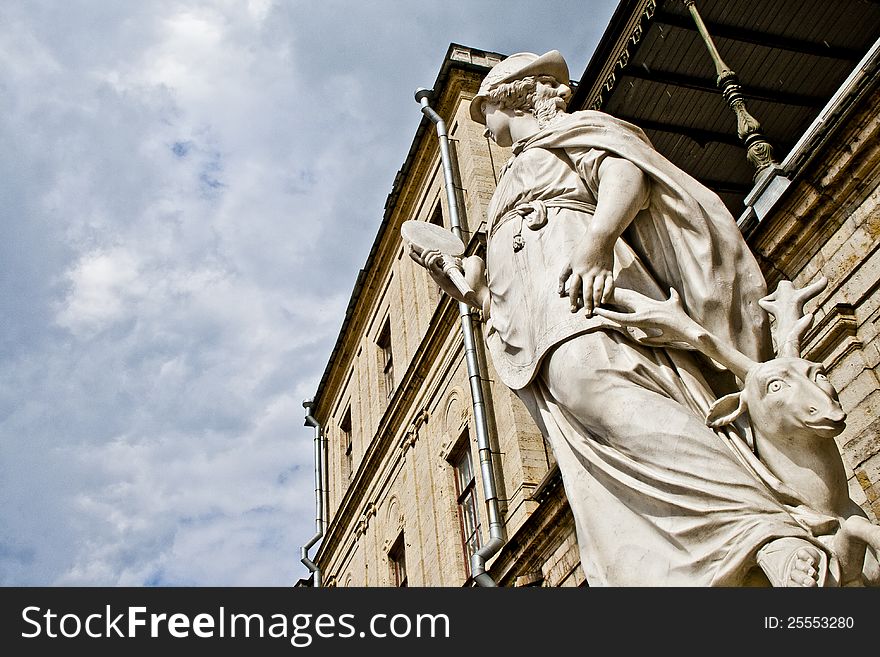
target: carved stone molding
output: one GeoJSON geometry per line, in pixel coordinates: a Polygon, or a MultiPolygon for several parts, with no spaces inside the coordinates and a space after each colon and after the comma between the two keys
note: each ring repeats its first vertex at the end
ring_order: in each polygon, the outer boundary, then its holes
{"type": "Polygon", "coordinates": [[[382,543],[382,551],[386,554],[390,553],[404,529],[403,518],[396,527],[389,528],[389,534],[382,543]]]}
{"type": "Polygon", "coordinates": [[[370,501],[366,506],[358,521],[355,526],[355,534],[358,538],[364,535],[369,527],[370,521],[376,514],[376,504],[370,501]]]}
{"type": "Polygon", "coordinates": [[[815,324],[808,337],[807,348],[803,356],[808,360],[824,363],[827,367],[831,368],[853,350],[862,348],[863,344],[857,335],[858,324],[853,306],[840,302],[834,306],[815,324]]]}
{"type": "Polygon", "coordinates": [[[618,56],[611,70],[607,73],[596,97],[588,108],[595,110],[600,110],[604,101],[605,96],[613,90],[617,81],[616,71],[624,69],[628,65],[632,48],[640,42],[645,32],[645,27],[651,20],[656,12],[657,6],[656,0],[649,0],[640,16],[638,21],[634,26],[625,41],[625,45],[618,56]]]}
{"type": "Polygon", "coordinates": [[[439,454],[440,458],[444,461],[448,461],[453,451],[456,446],[457,440],[445,433],[444,439],[440,447],[439,454]]]}
{"type": "Polygon", "coordinates": [[[386,537],[382,545],[382,549],[386,554],[392,547],[394,542],[403,530],[405,523],[399,500],[397,495],[392,495],[388,498],[387,505],[387,510],[385,514],[385,527],[383,531],[386,537]]]}
{"type": "Polygon", "coordinates": [[[401,440],[399,446],[402,451],[405,452],[415,445],[418,440],[418,431],[412,428],[406,431],[401,440]]]}
{"type": "Polygon", "coordinates": [[[541,586],[544,581],[543,571],[537,570],[528,572],[522,575],[517,575],[513,586],[518,587],[541,586]]]}
{"type": "Polygon", "coordinates": [[[400,442],[399,447],[404,452],[413,447],[419,438],[419,431],[422,426],[426,424],[429,418],[429,414],[425,409],[421,409],[415,416],[411,422],[409,427],[400,442]]]}

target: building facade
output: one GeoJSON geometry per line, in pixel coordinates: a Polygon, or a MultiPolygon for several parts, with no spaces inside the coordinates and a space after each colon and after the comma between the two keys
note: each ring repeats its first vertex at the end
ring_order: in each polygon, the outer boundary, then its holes
{"type": "MultiPolygon", "coordinates": [[[[823,362],[849,416],[847,430],[837,438],[850,472],[850,494],[875,521],[880,513],[880,291],[880,188],[878,53],[880,5],[862,0],[783,2],[752,3],[703,0],[695,4],[725,63],[736,69],[751,112],[774,151],[771,162],[757,173],[737,132],[737,115],[715,86],[716,66],[692,17],[691,1],[623,0],[579,82],[569,110],[599,108],[641,125],[661,153],[718,192],[735,216],[771,287],[784,278],[803,286],[824,274],[831,283],[814,304],[816,320],[806,342],[805,357],[823,362]]],[[[409,258],[399,233],[403,221],[415,219],[451,227],[437,137],[429,120],[423,119],[392,189],[371,253],[357,280],[341,330],[310,410],[325,440],[326,526],[314,560],[325,586],[471,586],[470,556],[488,540],[483,474],[476,438],[458,304],[440,293],[426,272],[409,258]]],[[[496,377],[491,363],[478,348],[494,480],[503,527],[503,546],[488,562],[488,572],[500,586],[578,586],[586,583],[579,561],[574,525],[554,460],[523,405],[496,377]]],[[[484,137],[467,112],[484,74],[504,56],[452,44],[442,64],[430,103],[448,125],[459,213],[469,253],[480,253],[484,239],[486,208],[508,153],[484,137]]],[[[479,316],[472,319],[480,337],[479,316]]]]}

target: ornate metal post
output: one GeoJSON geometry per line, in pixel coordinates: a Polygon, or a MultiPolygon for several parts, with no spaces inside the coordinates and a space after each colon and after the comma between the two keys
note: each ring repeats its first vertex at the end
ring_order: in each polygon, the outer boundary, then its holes
{"type": "Polygon", "coordinates": [[[748,159],[756,169],[756,180],[767,168],[779,166],[773,156],[773,147],[764,137],[760,123],[748,112],[737,74],[724,63],[695,5],[695,0],[683,0],[689,11],[716,67],[717,84],[729,106],[736,113],[738,136],[746,145],[748,159]]]}

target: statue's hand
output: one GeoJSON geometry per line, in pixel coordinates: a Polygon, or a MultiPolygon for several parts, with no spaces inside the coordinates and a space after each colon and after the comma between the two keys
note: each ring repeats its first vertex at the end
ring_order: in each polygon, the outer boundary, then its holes
{"type": "MultiPolygon", "coordinates": [[[[467,279],[468,275],[479,286],[480,282],[485,289],[485,277],[481,259],[477,258],[478,263],[469,258],[464,261],[460,258],[448,255],[433,249],[419,250],[410,245],[409,252],[410,257],[418,264],[426,269],[433,279],[445,293],[457,300],[478,308],[482,307],[480,297],[467,279]]],[[[488,294],[487,289],[483,294],[488,294]]]]}
{"type": "Polygon", "coordinates": [[[605,308],[595,308],[595,314],[625,327],[636,327],[645,332],[645,336],[635,338],[640,344],[653,347],[670,347],[691,350],[698,341],[701,334],[700,327],[686,314],[679,295],[674,288],[670,288],[670,297],[660,302],[634,291],[620,288],[614,291],[609,302],[627,310],[615,311],[605,308]]]}
{"type": "Polygon", "coordinates": [[[416,263],[428,270],[429,274],[438,282],[446,278],[444,271],[447,265],[447,257],[439,251],[434,249],[427,249],[420,251],[411,244],[409,246],[409,255],[416,263]]]}
{"type": "Polygon", "coordinates": [[[607,246],[590,241],[575,247],[566,266],[560,274],[558,292],[560,297],[568,296],[571,304],[571,312],[576,312],[583,306],[587,316],[592,316],[594,308],[609,300],[614,289],[613,262],[613,246],[607,246]]]}

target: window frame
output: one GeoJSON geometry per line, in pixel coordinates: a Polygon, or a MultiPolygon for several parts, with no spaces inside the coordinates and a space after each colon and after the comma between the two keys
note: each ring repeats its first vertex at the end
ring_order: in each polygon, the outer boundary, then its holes
{"type": "Polygon", "coordinates": [[[404,588],[408,588],[408,581],[406,561],[406,553],[403,533],[402,532],[388,552],[389,565],[391,572],[391,576],[395,587],[404,588]]]}
{"type": "Polygon", "coordinates": [[[459,521],[461,547],[465,563],[465,572],[471,578],[471,556],[482,547],[481,524],[476,488],[476,480],[471,449],[469,432],[465,428],[459,440],[459,447],[453,451],[448,460],[453,469],[453,475],[455,486],[457,513],[459,521]]]}
{"type": "Polygon", "coordinates": [[[350,481],[353,476],[353,435],[351,411],[351,407],[349,404],[343,414],[339,427],[342,434],[342,457],[343,475],[350,481]]]}
{"type": "Polygon", "coordinates": [[[375,342],[379,348],[382,357],[381,359],[382,373],[387,399],[393,395],[395,389],[391,323],[389,315],[384,321],[381,329],[375,342]]]}

